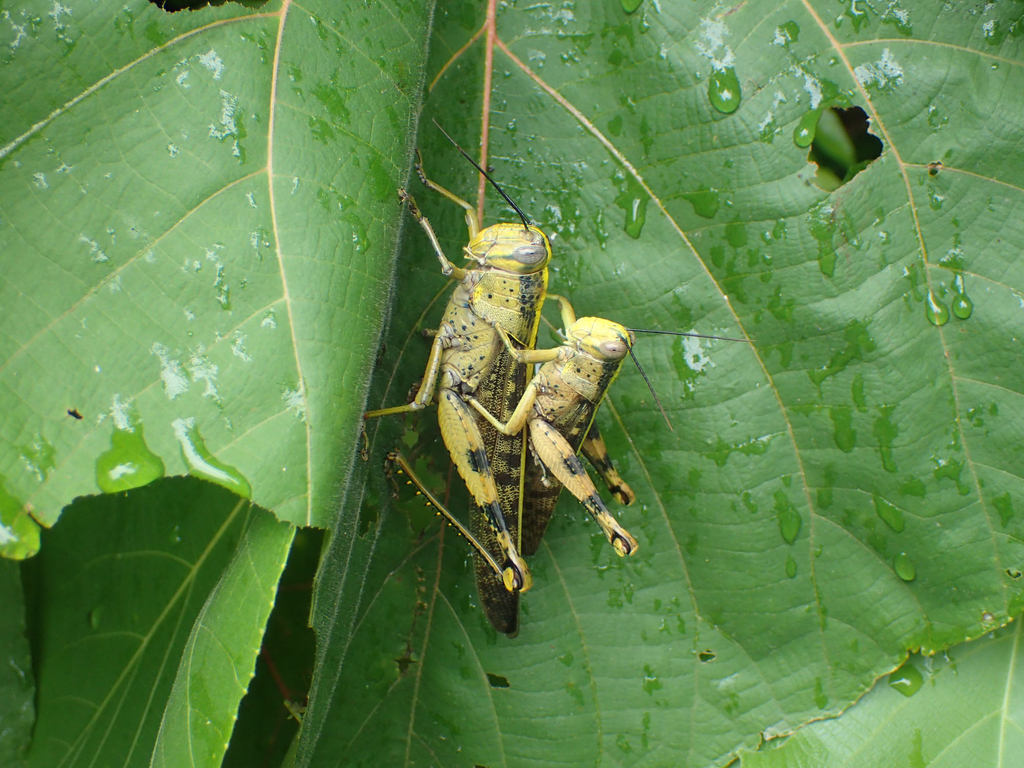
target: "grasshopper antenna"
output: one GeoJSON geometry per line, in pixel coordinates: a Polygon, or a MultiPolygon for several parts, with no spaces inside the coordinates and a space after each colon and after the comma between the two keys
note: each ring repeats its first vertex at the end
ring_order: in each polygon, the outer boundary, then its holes
{"type": "Polygon", "coordinates": [[[529,218],[521,209],[487,172],[438,124],[436,120],[432,120],[442,133],[475,168],[483,175],[520,217],[523,223],[525,228],[529,229],[530,223],[529,218]]]}
{"type": "MultiPolygon", "coordinates": [[[[635,333],[660,334],[707,339],[722,340],[752,343],[749,339],[743,339],[683,332],[646,329],[638,329],[630,328],[626,330],[635,333]]],[[[627,348],[637,368],[649,389],[670,430],[675,431],[654,389],[652,384],[634,353],[631,345],[627,344],[627,348]]]]}
{"type": "Polygon", "coordinates": [[[630,344],[627,343],[627,348],[632,359],[648,387],[654,399],[670,430],[674,432],[674,429],[669,418],[648,377],[643,369],[630,344]]]}
{"type": "Polygon", "coordinates": [[[659,330],[628,328],[629,332],[638,333],[670,335],[704,339],[734,341],[744,343],[753,344],[750,340],[746,339],[708,335],[694,333],[659,330]]]}

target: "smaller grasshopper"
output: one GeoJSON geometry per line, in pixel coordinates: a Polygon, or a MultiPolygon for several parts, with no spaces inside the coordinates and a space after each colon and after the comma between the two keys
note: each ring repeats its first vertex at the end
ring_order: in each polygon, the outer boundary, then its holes
{"type": "Polygon", "coordinates": [[[633,494],[612,467],[602,440],[591,433],[597,409],[618,373],[635,340],[634,334],[619,323],[592,317],[577,320],[569,303],[561,303],[563,325],[566,329],[566,343],[559,347],[545,350],[517,350],[512,356],[520,363],[544,363],[527,387],[511,418],[502,424],[473,397],[468,402],[501,434],[515,434],[527,427],[534,462],[528,467],[524,496],[523,527],[523,552],[535,553],[545,531],[561,488],[566,487],[586,508],[620,556],[635,553],[639,546],[634,537],[617,522],[604,503],[577,455],[587,441],[589,454],[596,455],[606,481],[621,502],[631,503],[633,494]]]}
{"type": "MultiPolygon", "coordinates": [[[[543,350],[517,350],[512,356],[522,364],[543,364],[526,388],[524,395],[507,422],[501,423],[479,402],[470,397],[469,403],[501,434],[514,434],[526,428],[529,433],[529,445],[534,461],[528,466],[524,488],[522,554],[533,555],[539,546],[563,485],[579,500],[595,520],[619,556],[634,554],[639,545],[629,532],[620,526],[604,503],[577,455],[581,451],[596,468],[610,490],[623,505],[630,505],[636,498],[612,465],[594,420],[597,409],[618,373],[627,354],[632,356],[649,387],[650,383],[632,352],[636,333],[655,333],[736,341],[746,340],[689,333],[630,329],[612,321],[591,317],[577,319],[570,304],[562,300],[560,304],[566,341],[561,347],[543,350]]],[[[664,416],[664,411],[652,387],[651,391],[664,416]]]]}

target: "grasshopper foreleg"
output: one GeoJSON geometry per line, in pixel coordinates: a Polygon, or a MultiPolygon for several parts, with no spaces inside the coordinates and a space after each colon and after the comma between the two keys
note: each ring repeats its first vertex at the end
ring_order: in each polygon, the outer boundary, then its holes
{"type": "Polygon", "coordinates": [[[469,239],[471,240],[479,233],[479,225],[476,215],[476,209],[469,203],[427,177],[423,168],[423,162],[421,152],[417,149],[416,153],[417,159],[415,170],[423,185],[444,197],[464,209],[465,217],[469,234],[469,239]]]}
{"type": "Polygon", "coordinates": [[[398,193],[400,199],[409,209],[411,215],[426,233],[429,240],[441,265],[442,274],[461,281],[467,275],[467,270],[452,264],[446,256],[434,231],[431,224],[418,208],[412,196],[407,193],[404,189],[400,189],[398,193]]]}

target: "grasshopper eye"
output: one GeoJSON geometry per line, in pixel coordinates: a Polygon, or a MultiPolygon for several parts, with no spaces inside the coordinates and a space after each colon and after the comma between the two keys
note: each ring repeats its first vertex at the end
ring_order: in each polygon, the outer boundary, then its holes
{"type": "Polygon", "coordinates": [[[547,257],[547,250],[541,245],[524,245],[516,247],[512,255],[516,260],[525,264],[533,264],[541,262],[547,257]]]}
{"type": "Polygon", "coordinates": [[[624,357],[629,349],[624,342],[620,340],[611,340],[600,343],[600,351],[607,357],[613,359],[624,357]]]}

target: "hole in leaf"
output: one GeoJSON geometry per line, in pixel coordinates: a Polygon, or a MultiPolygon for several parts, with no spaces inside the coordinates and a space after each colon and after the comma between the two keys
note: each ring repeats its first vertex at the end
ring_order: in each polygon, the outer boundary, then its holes
{"type": "Polygon", "coordinates": [[[713,651],[707,650],[708,651],[699,652],[698,657],[701,663],[705,663],[709,662],[715,659],[716,655],[713,651]]]}
{"type": "Polygon", "coordinates": [[[861,107],[844,108],[834,107],[822,111],[813,133],[814,137],[808,159],[817,164],[819,169],[815,178],[817,185],[827,191],[833,191],[849,181],[872,161],[881,155],[883,144],[880,138],[869,132],[869,119],[861,107]]]}
{"type": "Polygon", "coordinates": [[[410,667],[415,661],[411,655],[411,648],[407,648],[405,653],[400,657],[394,659],[400,676],[403,677],[407,674],[410,667]]]}
{"type": "Polygon", "coordinates": [[[1019,568],[1011,567],[1006,569],[1006,573],[1010,578],[1015,580],[1020,578],[1022,576],[1022,572],[1019,568]]]}
{"type": "MultiPolygon", "coordinates": [[[[173,13],[185,10],[193,11],[200,10],[209,6],[213,6],[218,7],[226,4],[229,0],[149,0],[152,4],[169,13],[173,13]]],[[[230,0],[235,4],[248,8],[260,8],[266,4],[267,0],[230,0]]]]}
{"type": "Polygon", "coordinates": [[[510,688],[510,683],[506,677],[490,673],[486,673],[488,681],[491,687],[498,688],[510,688]]]}

